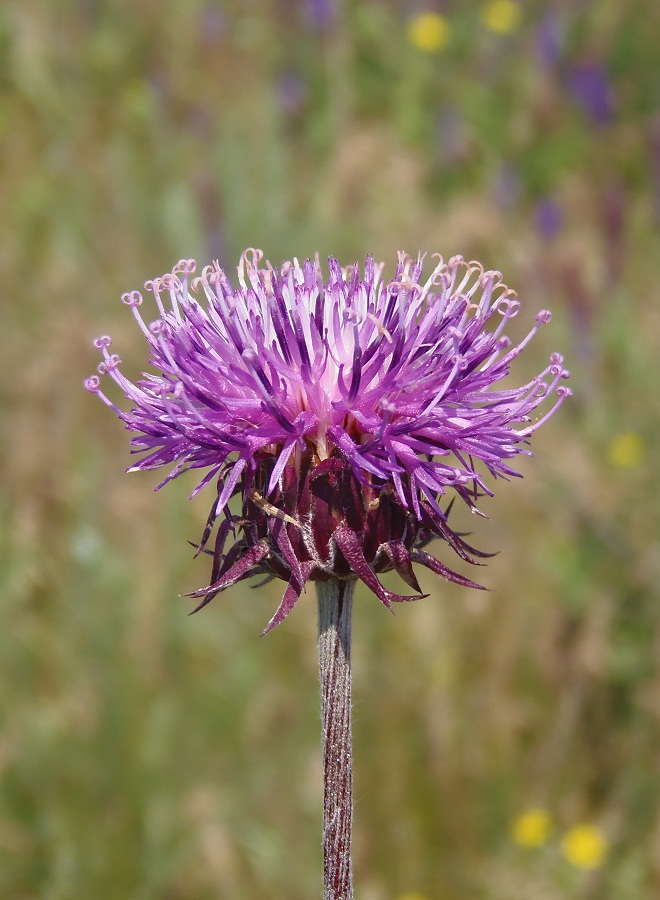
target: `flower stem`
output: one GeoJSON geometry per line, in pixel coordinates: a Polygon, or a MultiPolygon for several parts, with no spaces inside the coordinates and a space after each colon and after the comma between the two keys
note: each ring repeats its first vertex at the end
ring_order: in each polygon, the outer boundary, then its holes
{"type": "Polygon", "coordinates": [[[351,646],[351,613],[355,581],[330,580],[317,583],[319,636],[318,643],[320,674],[324,792],[323,843],[324,866],[324,900],[353,900],[352,862],[351,857],[352,803],[351,694],[350,650],[351,646]]]}

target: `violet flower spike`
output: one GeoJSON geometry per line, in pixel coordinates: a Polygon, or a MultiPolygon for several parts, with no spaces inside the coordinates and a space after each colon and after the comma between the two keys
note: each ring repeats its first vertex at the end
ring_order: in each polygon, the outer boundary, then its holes
{"type": "Polygon", "coordinates": [[[445,495],[460,498],[476,513],[478,497],[492,493],[483,476],[508,478],[518,474],[511,464],[519,454],[530,455],[528,440],[571,393],[561,382],[570,376],[557,353],[533,381],[517,388],[500,386],[514,361],[551,313],[542,310],[526,337],[514,347],[503,332],[521,307],[516,295],[503,284],[501,274],[455,256],[446,262],[437,254],[429,276],[422,278],[424,256],[413,259],[402,252],[392,281],[382,281],[383,265],[368,256],[362,274],[357,264],[343,268],[331,257],[325,278],[318,260],[284,262],[278,270],[252,248],[241,254],[236,290],[216,261],[195,278],[195,260],[181,260],[171,273],[145,283],[155,300],[158,318],[149,324],[141,315],[142,294],[136,291],[123,295],[149,345],[149,361],[155,372],[134,383],[125,378],[107,335],[94,341],[103,354],[98,374],[110,376],[130,403],[130,411],[121,410],[101,389],[100,377],[92,376],[84,385],[112,408],[132,434],[132,452],[141,456],[127,471],[172,467],[158,488],[190,468],[204,472],[191,497],[214,481],[214,501],[197,550],[213,556],[209,585],[191,593],[201,608],[227,587],[258,574],[288,582],[281,602],[263,633],[270,631],[290,613],[309,581],[318,581],[325,782],[324,879],[326,900],[351,897],[350,611],[355,583],[361,579],[390,611],[393,603],[424,597],[412,567],[415,562],[458,584],[481,587],[422,549],[435,537],[445,541],[460,558],[476,564],[485,554],[469,546],[449,524],[445,495]],[[414,595],[394,593],[385,588],[378,575],[395,569],[414,595]],[[241,505],[240,515],[229,509],[234,496],[241,505]]]}

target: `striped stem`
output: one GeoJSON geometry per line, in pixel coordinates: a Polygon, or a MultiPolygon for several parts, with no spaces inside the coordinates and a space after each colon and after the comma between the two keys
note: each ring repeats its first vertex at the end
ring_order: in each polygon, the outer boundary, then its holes
{"type": "Polygon", "coordinates": [[[353,900],[352,862],[351,856],[352,806],[351,692],[350,650],[351,646],[351,613],[355,581],[330,580],[317,583],[319,636],[318,643],[320,671],[324,793],[323,843],[324,865],[324,900],[353,900]]]}

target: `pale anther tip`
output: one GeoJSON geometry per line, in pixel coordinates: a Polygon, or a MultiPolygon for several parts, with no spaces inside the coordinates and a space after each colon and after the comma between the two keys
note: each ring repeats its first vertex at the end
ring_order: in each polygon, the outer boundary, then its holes
{"type": "Polygon", "coordinates": [[[134,290],[135,291],[127,292],[121,295],[121,299],[123,303],[132,307],[140,306],[142,304],[143,300],[142,294],[138,291],[134,290]]]}
{"type": "Polygon", "coordinates": [[[84,388],[92,393],[98,392],[100,388],[100,380],[97,375],[93,375],[83,381],[84,388]]]}

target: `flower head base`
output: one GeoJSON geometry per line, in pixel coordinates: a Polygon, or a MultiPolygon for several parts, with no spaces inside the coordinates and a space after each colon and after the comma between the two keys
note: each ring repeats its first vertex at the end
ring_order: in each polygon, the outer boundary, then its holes
{"type": "Polygon", "coordinates": [[[216,262],[194,279],[195,261],[181,260],[172,273],[145,283],[155,298],[160,317],[148,325],[139,311],[144,298],[138,291],[123,295],[148,343],[151,364],[159,374],[147,374],[135,384],[126,379],[105,335],[94,342],[104,355],[98,373],[110,375],[132,405],[130,413],[119,409],[101,390],[97,375],[84,382],[134,431],[133,452],[145,454],[129,471],[173,466],[159,487],[189,468],[205,470],[191,497],[214,480],[217,492],[198,550],[214,556],[209,586],[190,595],[201,599],[200,608],[226,587],[258,573],[284,579],[289,585],[267,631],[288,614],[309,580],[362,579],[385,605],[422,596],[411,564],[416,561],[454,582],[479,587],[422,550],[433,537],[445,540],[459,556],[474,563],[482,556],[451,528],[440,502],[447,492],[460,497],[475,512],[478,496],[491,493],[482,478],[516,476],[508,461],[527,450],[528,439],[571,392],[559,383],[569,376],[558,353],[535,379],[519,388],[496,389],[512,363],[551,313],[539,312],[532,330],[514,347],[503,332],[521,305],[497,273],[455,256],[446,263],[439,256],[427,280],[422,279],[423,260],[401,254],[393,280],[381,282],[382,267],[368,256],[362,274],[357,264],[344,269],[331,257],[326,280],[318,261],[286,262],[277,270],[255,249],[241,254],[236,291],[216,262]],[[394,568],[417,594],[411,597],[389,592],[377,575],[394,568]],[[554,394],[555,402],[534,422],[531,416],[554,394]],[[241,514],[228,509],[233,496],[240,496],[241,514]],[[215,528],[214,550],[206,548],[215,528]]]}

